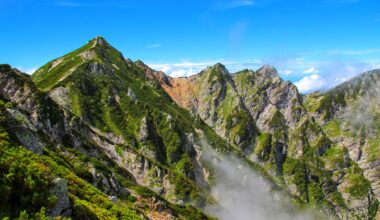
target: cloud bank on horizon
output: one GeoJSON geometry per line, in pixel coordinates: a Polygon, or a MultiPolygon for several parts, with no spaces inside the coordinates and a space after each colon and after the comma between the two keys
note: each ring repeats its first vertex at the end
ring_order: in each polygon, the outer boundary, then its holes
{"type": "Polygon", "coordinates": [[[200,72],[204,69],[217,63],[222,63],[228,68],[231,73],[234,73],[244,69],[258,70],[263,64],[269,64],[277,68],[279,74],[283,79],[292,81],[301,93],[308,93],[320,90],[327,90],[364,72],[370,70],[380,68],[380,61],[359,61],[355,60],[343,61],[338,61],[334,60],[330,61],[309,61],[304,58],[297,58],[291,59],[283,58],[285,59],[269,60],[262,60],[240,61],[217,60],[198,62],[185,61],[176,63],[153,63],[147,64],[152,68],[163,72],[173,77],[186,77],[198,74],[200,72]]]}

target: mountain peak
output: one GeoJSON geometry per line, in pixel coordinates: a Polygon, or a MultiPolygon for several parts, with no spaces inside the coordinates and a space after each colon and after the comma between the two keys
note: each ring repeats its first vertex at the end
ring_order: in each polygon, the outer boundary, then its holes
{"type": "Polygon", "coordinates": [[[267,77],[274,78],[279,77],[278,70],[277,72],[276,68],[270,65],[266,65],[262,66],[258,71],[257,69],[257,73],[265,77],[267,77]]]}
{"type": "Polygon", "coordinates": [[[89,41],[89,42],[80,48],[69,53],[48,63],[36,71],[32,76],[33,80],[41,90],[48,90],[64,80],[82,67],[87,68],[90,73],[96,73],[125,72],[127,68],[125,59],[119,51],[113,47],[101,36],[97,36],[89,41]]]}
{"type": "Polygon", "coordinates": [[[228,72],[227,68],[221,63],[218,63],[214,64],[211,68],[211,69],[216,70],[223,72],[228,72]]]}
{"type": "Polygon", "coordinates": [[[206,70],[206,71],[210,71],[212,77],[213,76],[221,76],[221,77],[225,76],[230,75],[229,71],[227,69],[224,65],[220,63],[217,63],[207,69],[206,70]]]}
{"type": "Polygon", "coordinates": [[[88,43],[81,48],[79,49],[85,52],[87,51],[94,50],[94,49],[99,51],[103,51],[109,49],[111,49],[116,50],[116,49],[112,47],[112,46],[104,37],[100,36],[97,36],[88,41],[88,43]]]}
{"type": "Polygon", "coordinates": [[[109,45],[105,38],[101,36],[97,36],[91,40],[89,41],[94,44],[92,45],[94,46],[98,46],[109,45]]]}

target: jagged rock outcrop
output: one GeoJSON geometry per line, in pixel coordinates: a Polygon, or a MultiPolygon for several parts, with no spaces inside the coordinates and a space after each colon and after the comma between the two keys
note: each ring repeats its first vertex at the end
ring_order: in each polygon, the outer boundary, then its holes
{"type": "Polygon", "coordinates": [[[163,73],[152,70],[140,61],[138,65],[145,70],[146,74],[149,79],[157,79],[162,87],[178,105],[189,110],[194,114],[199,115],[202,120],[206,122],[209,126],[213,127],[218,134],[223,137],[228,137],[227,140],[238,145],[242,148],[246,148],[251,145],[255,134],[255,129],[248,111],[238,96],[232,77],[226,68],[222,64],[218,64],[203,71],[197,75],[186,78],[174,78],[167,76],[163,73]],[[241,125],[242,121],[246,124],[241,125]],[[239,131],[242,133],[238,135],[239,131]]]}
{"type": "Polygon", "coordinates": [[[14,132],[20,142],[29,149],[41,155],[44,145],[48,144],[37,133],[37,131],[41,131],[51,138],[61,142],[67,131],[66,126],[63,120],[64,116],[62,111],[58,107],[47,95],[39,93],[29,76],[15,69],[11,69],[10,66],[3,65],[0,71],[0,78],[2,85],[0,88],[0,97],[6,100],[17,104],[16,109],[8,109],[7,111],[9,119],[8,121],[8,125],[14,132]]]}
{"type": "Polygon", "coordinates": [[[282,80],[273,66],[264,66],[257,71],[245,70],[232,74],[221,64],[216,64],[191,77],[173,78],[150,68],[141,61],[134,62],[124,57],[101,37],[97,37],[81,48],[48,63],[35,72],[31,77],[7,65],[0,65],[0,132],[7,131],[14,139],[14,143],[34,152],[31,162],[38,161],[36,166],[44,175],[46,185],[52,184],[52,192],[59,198],[51,212],[51,216],[67,216],[75,218],[104,218],[111,216],[121,218],[169,218],[206,219],[210,218],[190,205],[202,207],[209,202],[215,202],[209,193],[210,186],[213,182],[213,169],[211,161],[202,161],[206,145],[224,154],[231,153],[236,155],[267,179],[274,190],[286,189],[297,204],[323,209],[329,216],[344,219],[373,219],[377,213],[380,188],[378,170],[379,159],[377,123],[361,124],[367,117],[353,117],[358,112],[370,113],[370,119],[378,119],[378,100],[363,103],[363,97],[372,97],[380,91],[363,89],[380,78],[375,74],[366,74],[364,79],[339,87],[331,93],[315,94],[303,97],[292,83],[282,80]],[[126,210],[129,212],[113,211],[109,210],[126,210]]]}
{"type": "MultiPolygon", "coordinates": [[[[189,148],[193,145],[187,145],[186,136],[189,133],[193,135],[196,143],[197,135],[194,124],[183,124],[181,120],[190,120],[191,116],[182,112],[177,106],[172,103],[165,93],[150,82],[145,80],[145,75],[138,66],[125,60],[121,54],[101,38],[95,38],[86,45],[74,52],[59,58],[60,62],[53,61],[40,68],[32,77],[34,82],[40,90],[45,90],[49,95],[64,111],[67,118],[69,128],[74,130],[76,134],[81,134],[86,137],[86,143],[95,143],[100,150],[119,165],[131,173],[139,184],[150,187],[154,191],[175,202],[186,202],[204,203],[207,195],[201,193],[201,189],[195,182],[195,171],[192,162],[196,156],[194,149],[190,154],[189,148]],[[74,59],[75,63],[71,63],[74,59]]],[[[74,145],[74,137],[67,138],[70,145],[74,145]]]]}
{"type": "Polygon", "coordinates": [[[370,183],[374,194],[373,196],[380,200],[380,181],[378,177],[380,173],[379,160],[378,154],[380,133],[378,132],[379,124],[377,118],[379,114],[380,104],[379,92],[380,78],[380,70],[375,70],[364,73],[359,76],[336,87],[329,91],[322,93],[317,92],[310,94],[305,97],[305,105],[309,111],[317,120],[322,127],[324,131],[334,143],[348,150],[347,155],[363,170],[363,174],[366,180],[370,183]]]}
{"type": "MultiPolygon", "coordinates": [[[[108,132],[91,125],[90,120],[94,116],[87,113],[82,117],[77,117],[72,110],[76,103],[66,94],[70,91],[65,87],[59,86],[48,93],[40,92],[34,85],[29,76],[7,66],[1,66],[0,77],[2,84],[7,86],[1,88],[0,99],[12,103],[6,110],[6,122],[10,130],[17,138],[20,144],[38,154],[46,154],[45,150],[57,150],[69,154],[64,147],[72,147],[86,155],[97,158],[104,154],[121,168],[124,172],[119,171],[117,179],[102,172],[94,172],[91,178],[88,174],[91,169],[76,168],[82,170],[78,173],[89,181],[95,181],[94,185],[106,193],[117,197],[126,198],[131,192],[119,183],[120,175],[128,176],[133,183],[148,187],[159,194],[167,196],[169,200],[181,203],[197,201],[201,204],[205,195],[200,194],[189,196],[188,192],[200,190],[196,185],[189,180],[185,180],[183,176],[165,167],[136,151],[132,145],[129,151],[124,138],[112,132],[108,132]],[[183,191],[179,194],[176,182],[182,182],[183,191]],[[58,97],[56,93],[63,93],[66,97],[58,97]],[[139,170],[136,173],[135,167],[139,170]],[[144,175],[141,179],[139,175],[144,175]]],[[[70,214],[62,209],[62,201],[59,205],[53,209],[53,215],[65,216],[70,214]]],[[[93,92],[92,88],[85,84],[79,84],[85,94],[93,92]]],[[[74,216],[79,214],[74,209],[74,216]]],[[[202,213],[199,217],[206,218],[202,213]]],[[[198,213],[196,210],[191,213],[198,213]]],[[[166,211],[172,209],[168,207],[166,211]]],[[[174,213],[178,211],[168,211],[174,213]]]]}
{"type": "Polygon", "coordinates": [[[148,78],[158,81],[162,87],[172,98],[179,105],[191,111],[197,115],[232,145],[237,146],[247,158],[258,163],[273,176],[284,182],[290,194],[306,203],[316,203],[327,202],[331,214],[336,213],[339,218],[367,217],[373,214],[370,207],[376,207],[377,200],[373,198],[372,188],[365,185],[361,194],[354,197],[346,191],[357,186],[348,180],[354,178],[348,170],[357,169],[358,174],[356,178],[364,181],[363,174],[360,168],[355,168],[355,162],[349,159],[345,149],[335,147],[330,139],[324,133],[304,106],[302,97],[295,86],[291,83],[281,79],[274,67],[264,66],[256,71],[246,70],[233,74],[228,73],[224,66],[220,64],[208,68],[197,75],[186,78],[175,79],[150,69],[139,61],[139,66],[144,69],[148,78]],[[332,167],[328,165],[332,154],[338,154],[336,159],[348,161],[343,167],[332,167]],[[185,97],[182,88],[191,88],[185,97]],[[338,177],[331,177],[330,173],[339,173],[338,177]],[[347,180],[345,184],[342,183],[343,179],[347,180]]]}

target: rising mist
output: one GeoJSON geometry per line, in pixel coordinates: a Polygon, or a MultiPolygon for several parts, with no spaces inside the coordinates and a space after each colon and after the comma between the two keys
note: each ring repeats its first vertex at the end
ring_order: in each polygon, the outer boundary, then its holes
{"type": "Polygon", "coordinates": [[[231,155],[223,155],[213,150],[209,147],[204,147],[204,151],[202,156],[204,160],[210,161],[215,172],[214,183],[211,187],[211,194],[216,199],[218,204],[214,205],[210,205],[205,208],[206,212],[223,220],[246,220],[259,219],[274,220],[279,219],[283,220],[306,219],[317,219],[308,211],[302,212],[293,207],[287,195],[282,192],[277,192],[271,191],[271,184],[254,172],[250,166],[235,156],[231,155]]]}

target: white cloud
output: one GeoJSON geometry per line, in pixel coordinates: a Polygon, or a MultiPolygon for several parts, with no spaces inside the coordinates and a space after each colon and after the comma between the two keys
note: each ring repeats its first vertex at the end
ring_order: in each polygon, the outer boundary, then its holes
{"type": "Polygon", "coordinates": [[[280,74],[289,75],[294,73],[294,70],[286,69],[284,70],[280,70],[279,72],[280,74]]]}
{"type": "Polygon", "coordinates": [[[217,63],[221,63],[224,64],[231,74],[245,69],[258,70],[263,64],[268,64],[276,67],[281,75],[285,80],[289,80],[296,84],[300,91],[304,93],[322,89],[329,89],[362,73],[369,70],[380,68],[380,61],[379,59],[360,61],[351,59],[349,60],[318,60],[301,57],[290,57],[280,58],[278,57],[274,59],[264,59],[238,60],[240,61],[219,59],[202,61],[198,62],[190,61],[167,63],[168,62],[148,64],[154,69],[159,70],[174,77],[182,77],[194,75],[198,73],[204,69],[217,63]]]}
{"type": "Polygon", "coordinates": [[[254,60],[240,61],[236,61],[220,62],[223,63],[228,68],[231,73],[234,73],[245,69],[249,69],[254,70],[260,68],[264,64],[261,60],[257,59],[252,59],[254,60]]]}
{"type": "Polygon", "coordinates": [[[327,89],[331,88],[360,74],[366,71],[370,70],[375,69],[377,61],[360,61],[350,60],[348,61],[333,61],[327,62],[321,65],[321,70],[324,74],[322,76],[326,82],[324,86],[327,89]]]}
{"type": "Polygon", "coordinates": [[[193,67],[181,67],[173,65],[167,65],[160,68],[160,71],[164,72],[173,77],[186,77],[194,75],[201,71],[199,68],[193,67]]]}
{"type": "Polygon", "coordinates": [[[173,77],[186,77],[197,74],[198,73],[202,70],[209,66],[211,66],[215,64],[214,62],[182,62],[180,63],[167,63],[151,64],[147,64],[152,68],[161,71],[173,77]]]}
{"type": "Polygon", "coordinates": [[[216,64],[217,63],[221,63],[226,66],[227,69],[232,73],[245,69],[256,69],[263,65],[261,60],[256,60],[238,61],[240,62],[234,61],[228,61],[220,59],[221,60],[216,60],[197,62],[186,61],[177,63],[149,63],[148,65],[152,68],[163,72],[173,77],[185,77],[197,74],[208,67],[216,64]]]}
{"type": "Polygon", "coordinates": [[[295,84],[300,92],[303,93],[304,93],[317,90],[322,88],[324,86],[325,82],[320,75],[316,74],[311,74],[313,75],[307,76],[303,78],[297,82],[295,84]]]}
{"type": "Polygon", "coordinates": [[[267,58],[262,61],[263,63],[272,65],[276,67],[277,69],[282,70],[291,70],[295,72],[293,73],[301,73],[305,70],[310,68],[311,67],[318,67],[320,63],[317,62],[312,60],[306,59],[305,57],[301,57],[295,56],[297,57],[293,57],[287,56],[289,57],[283,57],[267,58]]]}
{"type": "Polygon", "coordinates": [[[303,73],[307,74],[318,73],[319,73],[319,70],[317,69],[318,68],[313,67],[309,68],[303,71],[303,73]]]}
{"type": "Polygon", "coordinates": [[[157,48],[161,46],[160,44],[154,44],[146,46],[146,48],[150,49],[153,48],[157,48]]]}
{"type": "Polygon", "coordinates": [[[17,69],[18,69],[22,72],[26,73],[30,75],[36,71],[38,69],[34,67],[30,68],[17,67],[17,69]]]}
{"type": "MultiPolygon", "coordinates": [[[[323,79],[324,83],[322,87],[314,87],[314,90],[319,89],[329,89],[362,73],[369,70],[380,68],[380,60],[378,59],[367,60],[347,59],[339,58],[341,59],[318,59],[306,57],[278,57],[274,59],[264,59],[262,63],[269,64],[274,66],[281,71],[279,72],[285,79],[300,83],[298,79],[308,76],[315,74],[319,75],[321,79],[323,79]],[[293,70],[294,73],[286,75],[286,70],[293,70]]],[[[307,91],[312,92],[313,90],[307,91]]]]}

